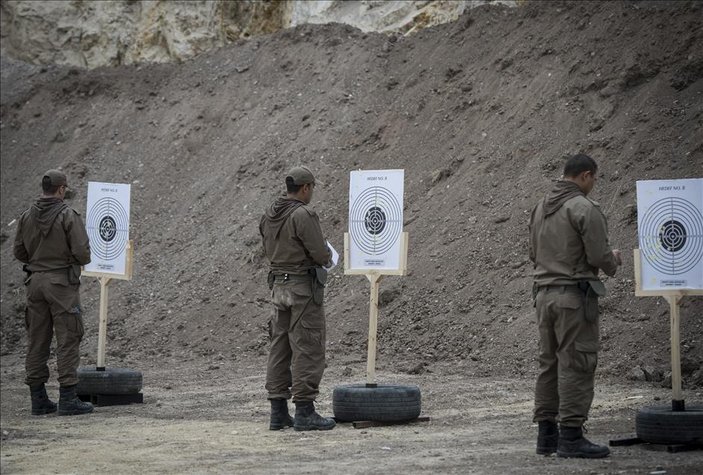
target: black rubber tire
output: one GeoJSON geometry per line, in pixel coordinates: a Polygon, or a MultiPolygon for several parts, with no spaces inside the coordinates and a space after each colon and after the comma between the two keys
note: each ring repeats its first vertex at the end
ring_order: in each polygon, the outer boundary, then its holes
{"type": "Polygon", "coordinates": [[[636,429],[637,437],[649,443],[658,444],[703,444],[703,406],[695,406],[687,407],[685,411],[672,411],[672,406],[668,406],[655,406],[645,407],[639,410],[636,416],[636,429]]]}
{"type": "Polygon", "coordinates": [[[386,385],[379,385],[375,387],[367,387],[363,384],[335,386],[333,393],[333,412],[336,419],[341,422],[366,421],[391,422],[401,422],[415,419],[421,414],[421,398],[420,389],[416,386],[386,385]]]}
{"type": "Polygon", "coordinates": [[[104,371],[99,371],[94,367],[80,367],[78,370],[78,383],[76,391],[79,395],[97,394],[110,395],[138,394],[142,388],[142,373],[138,371],[125,368],[118,368],[106,367],[104,371]]]}

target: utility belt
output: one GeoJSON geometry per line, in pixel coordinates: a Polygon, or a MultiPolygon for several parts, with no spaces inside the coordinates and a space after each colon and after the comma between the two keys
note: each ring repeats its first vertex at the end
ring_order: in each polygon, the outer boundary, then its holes
{"type": "Polygon", "coordinates": [[[269,275],[269,279],[276,283],[281,283],[291,281],[300,281],[307,282],[311,280],[312,276],[311,274],[302,274],[280,273],[275,273],[271,272],[269,275]]]}
{"type": "Polygon", "coordinates": [[[598,280],[582,280],[576,281],[572,284],[554,285],[537,286],[536,283],[533,287],[533,303],[535,307],[537,294],[541,291],[556,291],[560,293],[564,293],[571,292],[576,293],[581,296],[585,316],[588,321],[592,322],[596,322],[598,317],[598,297],[602,297],[606,295],[606,290],[604,284],[598,280]]]}
{"type": "Polygon", "coordinates": [[[310,283],[314,303],[318,305],[322,305],[324,298],[324,290],[327,278],[327,271],[321,267],[316,267],[308,270],[308,274],[297,274],[276,272],[270,271],[267,278],[267,282],[270,289],[273,289],[274,285],[287,282],[299,282],[310,283]]]}
{"type": "Polygon", "coordinates": [[[67,268],[51,269],[47,270],[31,271],[29,269],[23,268],[23,269],[27,274],[31,274],[38,273],[36,274],[43,273],[55,273],[66,272],[67,268]]]}
{"type": "Polygon", "coordinates": [[[28,269],[28,265],[23,265],[23,271],[27,274],[24,282],[27,286],[30,282],[33,274],[46,273],[65,273],[67,276],[69,284],[80,284],[80,280],[81,270],[79,265],[71,265],[67,267],[46,270],[32,271],[28,269]]]}
{"type": "Polygon", "coordinates": [[[578,292],[587,297],[602,297],[606,295],[606,290],[604,284],[598,280],[580,280],[575,282],[572,284],[550,285],[539,286],[535,284],[533,287],[533,297],[540,291],[558,291],[559,293],[572,292],[578,292]]]}
{"type": "Polygon", "coordinates": [[[547,291],[558,291],[559,293],[572,292],[581,292],[585,293],[579,285],[575,284],[566,284],[562,285],[552,285],[540,286],[536,288],[538,292],[542,290],[547,291]]]}

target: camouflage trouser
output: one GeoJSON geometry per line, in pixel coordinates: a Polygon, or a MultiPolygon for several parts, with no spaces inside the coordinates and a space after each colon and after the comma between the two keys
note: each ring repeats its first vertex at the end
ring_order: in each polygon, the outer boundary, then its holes
{"type": "Polygon", "coordinates": [[[266,388],[269,399],[290,398],[292,393],[293,401],[314,401],[319,393],[319,386],[325,367],[325,341],[326,337],[324,308],[313,301],[311,279],[293,281],[275,282],[272,293],[275,311],[269,323],[269,330],[271,341],[267,367],[266,388]]]}
{"type": "Polygon", "coordinates": [[[534,421],[557,420],[563,425],[580,427],[587,419],[594,395],[594,376],[597,363],[597,354],[599,347],[599,334],[597,297],[584,298],[584,294],[575,286],[541,288],[536,297],[536,311],[540,337],[539,372],[536,384],[534,415],[534,421]]]}
{"type": "Polygon", "coordinates": [[[34,273],[27,287],[27,303],[25,320],[28,338],[26,360],[26,384],[33,385],[47,382],[49,375],[48,361],[50,354],[50,345],[55,331],[57,344],[56,349],[58,373],[58,380],[61,386],[70,386],[78,383],[77,372],[80,358],[79,347],[84,333],[79,294],[79,284],[69,284],[66,270],[61,271],[34,273]]]}

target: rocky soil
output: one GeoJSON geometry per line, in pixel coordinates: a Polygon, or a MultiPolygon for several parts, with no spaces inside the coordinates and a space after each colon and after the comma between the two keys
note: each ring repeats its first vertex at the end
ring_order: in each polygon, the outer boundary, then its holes
{"type": "MultiPolygon", "coordinates": [[[[75,192],[69,203],[84,213],[88,180],[132,184],[131,236],[135,247],[134,280],[110,285],[108,364],[150,370],[157,381],[163,368],[183,368],[177,388],[211,385],[232,376],[260,382],[267,345],[266,322],[271,311],[257,226],[260,213],[281,190],[283,173],[296,163],[310,166],[326,186],[316,188],[315,204],[328,239],[341,251],[347,223],[349,171],[359,169],[405,168],[405,230],[410,234],[409,275],[382,280],[377,366],[381,374],[417,382],[450,417],[442,393],[456,397],[481,381],[506,380],[527,391],[535,374],[537,341],[531,298],[531,268],[527,256],[527,222],[530,209],[559,176],[564,158],[578,150],[591,154],[601,165],[594,196],[608,216],[612,243],[624,251],[625,263],[617,277],[605,279],[610,294],[602,300],[602,348],[598,372],[599,384],[632,385],[666,393],[670,364],[668,304],[659,297],[635,298],[632,250],[637,247],[636,180],[701,177],[703,168],[703,6],[701,2],[530,2],[518,8],[487,6],[465,12],[458,21],[406,36],[367,33],[339,24],[302,26],[227,46],[181,64],[139,65],[91,70],[31,66],[2,57],[1,135],[1,285],[3,385],[18,395],[3,405],[3,420],[22,421],[21,359],[24,349],[24,277],[11,251],[16,219],[38,193],[41,174],[47,168],[63,167],[75,192]],[[444,378],[456,384],[435,392],[444,378]]],[[[329,384],[364,379],[368,312],[368,282],[337,269],[331,276],[327,296],[329,384]]],[[[703,298],[684,298],[681,308],[682,367],[687,400],[700,401],[703,384],[703,298]]],[[[83,348],[83,364],[96,363],[99,283],[86,277],[82,291],[87,333],[83,348]]],[[[529,391],[524,393],[518,419],[530,425],[529,391]]],[[[627,415],[622,420],[616,432],[627,432],[627,415]]]]}

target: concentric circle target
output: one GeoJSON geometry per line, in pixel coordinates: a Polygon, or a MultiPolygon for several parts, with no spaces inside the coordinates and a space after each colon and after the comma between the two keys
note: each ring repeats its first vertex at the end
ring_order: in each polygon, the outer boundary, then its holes
{"type": "Polygon", "coordinates": [[[660,230],[660,241],[665,250],[672,252],[677,252],[683,248],[685,244],[687,236],[686,235],[686,229],[684,225],[678,221],[673,219],[663,224],[660,230]]]}
{"type": "Polygon", "coordinates": [[[128,224],[129,222],[127,214],[121,203],[117,200],[109,197],[104,197],[97,201],[88,212],[86,222],[86,227],[90,241],[91,251],[98,257],[104,260],[113,260],[120,256],[124,251],[128,238],[128,224]]]}
{"type": "Polygon", "coordinates": [[[700,210],[687,200],[675,197],[667,197],[652,204],[641,219],[639,232],[640,248],[646,260],[653,269],[664,274],[675,275],[686,273],[699,265],[703,259],[703,215],[700,210]]]}
{"type": "Polygon", "coordinates": [[[367,212],[365,218],[365,222],[366,230],[370,233],[375,235],[381,233],[385,229],[386,221],[386,216],[384,211],[380,208],[376,206],[372,206],[367,212]]]}
{"type": "Polygon", "coordinates": [[[402,232],[402,207],[393,193],[385,188],[376,186],[367,188],[358,195],[350,207],[349,227],[351,238],[361,251],[369,255],[376,255],[383,254],[388,251],[394,246],[402,232]]]}
{"type": "Polygon", "coordinates": [[[106,216],[101,219],[99,227],[99,232],[100,236],[104,241],[109,242],[113,240],[117,233],[117,230],[115,220],[110,216],[106,216]]]}

